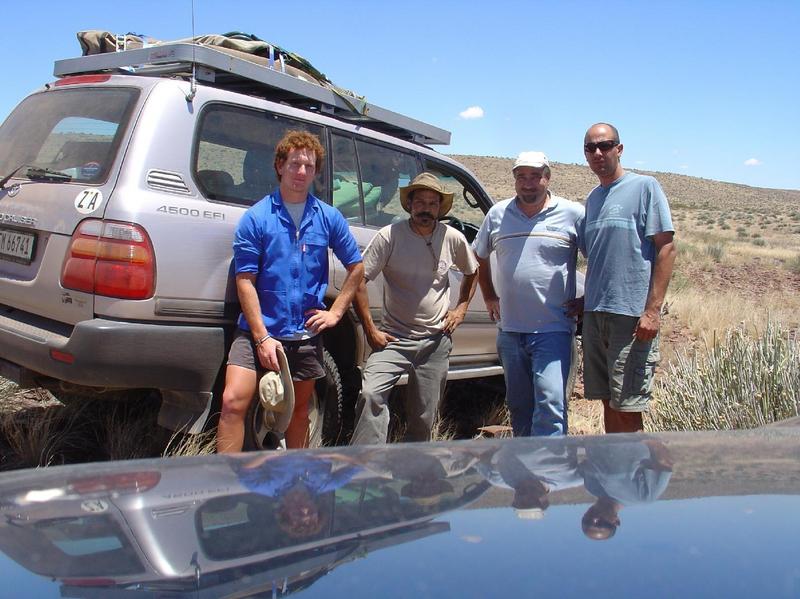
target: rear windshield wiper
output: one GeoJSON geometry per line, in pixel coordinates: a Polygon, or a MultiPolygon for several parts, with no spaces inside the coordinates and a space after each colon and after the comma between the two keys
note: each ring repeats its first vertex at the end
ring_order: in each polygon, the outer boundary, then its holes
{"type": "Polygon", "coordinates": [[[10,172],[7,176],[3,177],[0,181],[0,190],[4,189],[9,180],[20,170],[25,167],[30,165],[26,164],[22,164],[10,172]]]}
{"type": "Polygon", "coordinates": [[[65,181],[72,181],[72,176],[62,172],[43,167],[40,167],[28,164],[22,164],[0,180],[0,190],[5,189],[9,180],[22,169],[27,167],[29,170],[23,175],[32,180],[65,181]]]}

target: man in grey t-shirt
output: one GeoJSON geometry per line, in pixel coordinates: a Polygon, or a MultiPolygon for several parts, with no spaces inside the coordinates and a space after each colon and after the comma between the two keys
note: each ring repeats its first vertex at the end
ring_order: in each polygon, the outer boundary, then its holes
{"type": "Polygon", "coordinates": [[[658,182],[652,177],[625,172],[620,162],[623,147],[616,128],[606,123],[598,123],[589,128],[584,138],[584,153],[591,169],[601,182],[587,197],[585,219],[579,226],[580,247],[588,262],[585,292],[583,336],[585,395],[589,399],[601,399],[604,403],[605,432],[635,432],[643,429],[642,412],[648,410],[654,371],[659,358],[658,345],[661,311],[676,255],[673,239],[674,232],[668,202],[658,182]]]}
{"type": "Polygon", "coordinates": [[[389,420],[388,397],[401,376],[407,372],[409,379],[406,394],[406,441],[430,441],[431,429],[446,382],[452,343],[450,335],[463,320],[476,286],[477,262],[464,235],[437,220],[449,213],[454,197],[432,173],[421,173],[408,186],[400,188],[400,202],[411,218],[384,227],[377,233],[364,252],[365,280],[373,281],[379,274],[383,274],[383,314],[381,330],[372,321],[365,282],[361,284],[356,294],[355,308],[372,351],[363,370],[362,390],[356,405],[356,424],[352,439],[353,444],[386,443],[389,420]],[[463,275],[456,307],[449,310],[449,272],[454,265],[463,275]]]}

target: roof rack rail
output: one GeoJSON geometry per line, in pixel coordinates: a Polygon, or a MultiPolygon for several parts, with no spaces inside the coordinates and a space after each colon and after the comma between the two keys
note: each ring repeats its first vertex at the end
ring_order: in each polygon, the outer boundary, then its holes
{"type": "Polygon", "coordinates": [[[153,76],[191,73],[193,64],[197,66],[196,73],[197,80],[211,85],[327,114],[344,121],[362,126],[417,143],[446,145],[450,143],[450,132],[445,130],[368,103],[362,98],[346,95],[260,64],[252,60],[233,55],[220,49],[203,45],[180,42],[161,44],[144,48],[92,55],[55,61],[53,74],[57,77],[87,73],[117,71],[153,76]]]}

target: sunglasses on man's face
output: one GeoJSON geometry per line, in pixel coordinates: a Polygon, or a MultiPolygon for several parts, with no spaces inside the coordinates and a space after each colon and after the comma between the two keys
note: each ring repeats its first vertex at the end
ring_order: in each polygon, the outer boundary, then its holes
{"type": "Polygon", "coordinates": [[[598,148],[604,153],[617,146],[619,142],[612,140],[606,140],[595,143],[592,142],[584,144],[584,151],[588,153],[594,153],[598,148]]]}

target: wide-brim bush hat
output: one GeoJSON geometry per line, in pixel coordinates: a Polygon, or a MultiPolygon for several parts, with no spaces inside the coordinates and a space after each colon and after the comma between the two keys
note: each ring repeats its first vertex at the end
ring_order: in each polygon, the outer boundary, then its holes
{"type": "Polygon", "coordinates": [[[414,178],[411,183],[407,186],[399,188],[401,204],[405,211],[411,213],[409,195],[417,189],[428,189],[440,194],[441,199],[439,209],[438,218],[441,218],[447,214],[452,207],[454,195],[453,191],[449,193],[436,176],[431,173],[423,172],[414,178]]]}
{"type": "Polygon", "coordinates": [[[293,384],[286,356],[282,349],[277,349],[276,354],[280,367],[280,372],[269,371],[263,375],[259,383],[258,392],[263,414],[263,422],[266,428],[277,433],[283,434],[288,428],[294,409],[295,401],[293,384]]]}

